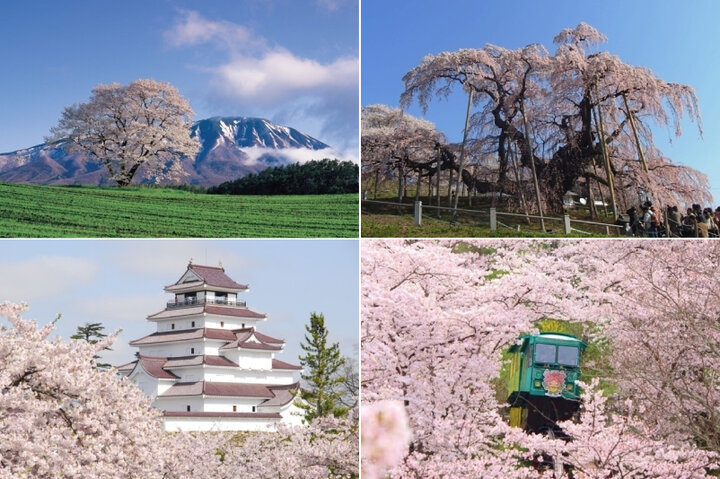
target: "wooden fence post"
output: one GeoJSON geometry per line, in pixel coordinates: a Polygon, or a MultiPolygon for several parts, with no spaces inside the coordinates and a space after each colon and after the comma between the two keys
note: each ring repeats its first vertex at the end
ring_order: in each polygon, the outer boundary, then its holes
{"type": "Polygon", "coordinates": [[[422,202],[420,201],[416,201],[414,205],[414,214],[415,226],[421,226],[422,224],[422,202]]]}
{"type": "Polygon", "coordinates": [[[496,231],[497,229],[497,217],[496,208],[491,207],[490,210],[490,227],[491,231],[496,231]]]}
{"type": "Polygon", "coordinates": [[[571,224],[570,217],[567,213],[564,216],[564,230],[566,235],[569,235],[571,232],[571,224]]]}

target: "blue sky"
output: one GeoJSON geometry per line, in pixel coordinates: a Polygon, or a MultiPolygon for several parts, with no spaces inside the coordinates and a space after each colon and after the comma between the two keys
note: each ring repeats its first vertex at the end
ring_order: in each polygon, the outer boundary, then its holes
{"type": "Polygon", "coordinates": [[[9,0],[0,3],[0,61],[3,71],[0,77],[0,152],[6,152],[39,144],[57,122],[64,107],[87,100],[93,87],[99,84],[117,82],[126,84],[140,78],[150,78],[174,84],[190,102],[198,119],[221,115],[258,116],[296,128],[329,144],[345,157],[358,159],[358,0],[125,0],[118,2],[107,0],[39,0],[22,2],[9,0]]]}
{"type": "MultiPolygon", "coordinates": [[[[417,0],[413,2],[388,2],[380,0],[363,0],[361,16],[362,28],[361,104],[366,105],[380,103],[397,106],[403,89],[402,76],[420,63],[424,55],[466,48],[480,48],[489,43],[514,49],[533,43],[542,43],[550,52],[554,51],[553,38],[559,31],[584,21],[605,34],[609,40],[602,48],[618,56],[627,63],[649,68],[666,81],[687,84],[695,87],[703,117],[704,139],[700,138],[697,127],[687,121],[683,124],[683,136],[668,143],[672,133],[666,129],[655,131],[656,143],[674,162],[685,164],[710,176],[711,194],[720,202],[720,162],[715,160],[720,153],[720,27],[720,2],[712,0],[690,0],[683,2],[668,0],[606,0],[602,2],[580,2],[571,0],[494,2],[471,0],[417,0]]],[[[456,93],[447,100],[437,100],[432,104],[424,118],[432,122],[453,141],[461,141],[467,97],[456,93]]],[[[423,114],[415,103],[408,113],[418,116],[423,114]]]]}
{"type": "MultiPolygon", "coordinates": [[[[249,284],[250,291],[242,294],[249,308],[268,316],[258,327],[260,331],[286,340],[285,351],[277,358],[296,364],[311,312],[324,313],[332,342],[339,342],[343,355],[357,359],[359,352],[359,289],[358,240],[0,240],[0,281],[1,301],[27,302],[30,307],[23,316],[45,325],[61,313],[55,334],[66,339],[76,331],[77,326],[90,322],[102,322],[108,332],[122,330],[111,352],[105,352],[102,357],[116,365],[131,361],[136,350],[128,342],[154,332],[157,327],[145,318],[163,309],[172,296],[163,291],[164,286],[174,283],[185,271],[190,258],[194,263],[216,266],[221,260],[227,274],[241,284],[249,284]]],[[[3,317],[0,324],[8,324],[3,317]]]]}

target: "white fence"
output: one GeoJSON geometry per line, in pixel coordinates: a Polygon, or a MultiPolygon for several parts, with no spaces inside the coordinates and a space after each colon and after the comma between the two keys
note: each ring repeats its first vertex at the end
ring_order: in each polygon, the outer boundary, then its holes
{"type": "MultiPolygon", "coordinates": [[[[479,217],[486,217],[491,231],[497,231],[499,226],[515,230],[517,229],[502,223],[501,218],[513,218],[524,219],[528,221],[533,220],[562,224],[565,236],[575,232],[589,235],[593,233],[578,228],[586,227],[602,228],[607,236],[625,234],[625,227],[618,225],[573,219],[567,214],[562,217],[551,217],[517,213],[501,212],[494,208],[487,210],[473,210],[457,208],[457,216],[463,215],[479,217]]],[[[429,210],[453,212],[453,208],[436,206],[424,206],[420,200],[413,204],[378,201],[374,200],[363,200],[361,204],[375,204],[390,207],[413,209],[414,218],[416,226],[422,226],[423,211],[429,210]]],[[[455,222],[459,218],[455,217],[451,221],[455,222]]]]}

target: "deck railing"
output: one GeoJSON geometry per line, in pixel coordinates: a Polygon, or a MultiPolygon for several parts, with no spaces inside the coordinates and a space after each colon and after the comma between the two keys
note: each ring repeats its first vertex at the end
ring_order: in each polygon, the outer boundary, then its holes
{"type": "Polygon", "coordinates": [[[218,298],[208,299],[210,298],[199,299],[196,297],[190,297],[183,300],[176,300],[167,302],[167,308],[182,307],[192,305],[212,304],[223,305],[227,305],[245,307],[247,302],[243,301],[233,300],[229,300],[226,298],[218,298]]]}

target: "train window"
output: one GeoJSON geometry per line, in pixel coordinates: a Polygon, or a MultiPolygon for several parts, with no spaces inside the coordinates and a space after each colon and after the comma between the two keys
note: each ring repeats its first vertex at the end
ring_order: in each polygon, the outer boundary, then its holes
{"type": "Polygon", "coordinates": [[[556,348],[554,345],[542,344],[536,344],[535,353],[535,363],[555,363],[556,355],[556,348]]]}
{"type": "Polygon", "coordinates": [[[558,346],[557,362],[562,365],[571,366],[578,366],[579,352],[578,348],[570,346],[558,346]]]}

